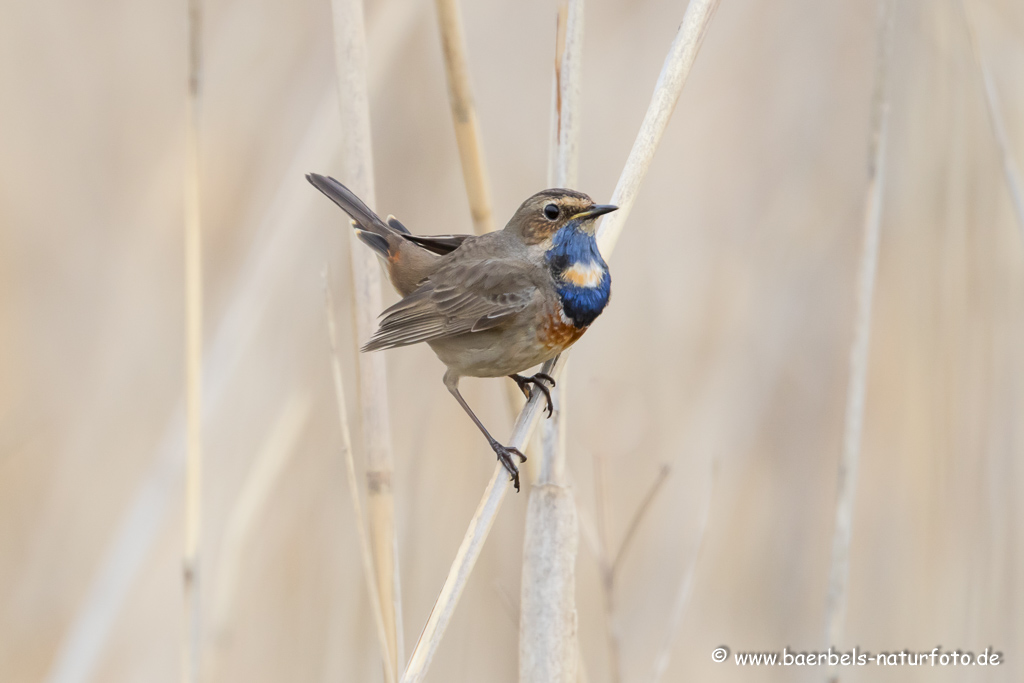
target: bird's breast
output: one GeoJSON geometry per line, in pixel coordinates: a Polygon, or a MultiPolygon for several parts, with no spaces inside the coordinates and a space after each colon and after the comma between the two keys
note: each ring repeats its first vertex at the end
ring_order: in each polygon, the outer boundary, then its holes
{"type": "Polygon", "coordinates": [[[539,340],[546,349],[555,353],[560,353],[578,340],[586,330],[585,326],[579,327],[574,324],[573,320],[567,317],[560,301],[546,311],[539,330],[539,340]]]}

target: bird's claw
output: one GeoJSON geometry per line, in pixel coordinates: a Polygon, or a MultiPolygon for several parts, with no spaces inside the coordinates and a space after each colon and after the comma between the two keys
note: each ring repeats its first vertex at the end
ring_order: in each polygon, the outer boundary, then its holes
{"type": "Polygon", "coordinates": [[[553,414],[553,403],[549,388],[545,383],[550,383],[550,388],[554,388],[556,384],[555,380],[549,375],[545,373],[536,373],[535,375],[528,377],[516,374],[509,377],[515,381],[528,401],[532,396],[532,389],[529,385],[531,384],[538,388],[544,395],[546,400],[546,410],[550,419],[553,414]]]}
{"type": "Polygon", "coordinates": [[[510,475],[510,481],[513,482],[517,493],[520,489],[519,469],[512,457],[513,455],[518,456],[521,462],[526,462],[526,457],[519,449],[512,447],[505,447],[495,441],[491,445],[496,454],[499,461],[510,475]]]}

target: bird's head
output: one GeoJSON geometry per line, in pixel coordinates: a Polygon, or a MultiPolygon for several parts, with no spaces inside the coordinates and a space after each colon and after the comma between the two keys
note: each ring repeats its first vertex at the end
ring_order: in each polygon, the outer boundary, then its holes
{"type": "Polygon", "coordinates": [[[557,188],[541,191],[524,201],[506,226],[506,230],[513,230],[519,234],[526,244],[532,245],[549,243],[559,231],[568,226],[589,234],[595,233],[597,218],[618,208],[612,205],[598,205],[587,195],[573,190],[557,188]]]}

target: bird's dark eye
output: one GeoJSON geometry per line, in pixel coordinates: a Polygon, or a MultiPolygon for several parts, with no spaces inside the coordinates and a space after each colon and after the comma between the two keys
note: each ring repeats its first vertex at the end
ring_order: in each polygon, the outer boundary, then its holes
{"type": "Polygon", "coordinates": [[[552,203],[545,206],[543,211],[546,218],[553,221],[557,219],[560,212],[559,207],[555,204],[552,203]]]}

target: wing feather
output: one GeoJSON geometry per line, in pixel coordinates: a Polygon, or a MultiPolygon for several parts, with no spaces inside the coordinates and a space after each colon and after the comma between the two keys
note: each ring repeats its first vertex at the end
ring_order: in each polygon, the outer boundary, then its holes
{"type": "Polygon", "coordinates": [[[533,270],[532,265],[517,259],[491,259],[453,262],[429,277],[419,288],[384,312],[380,327],[363,349],[367,351],[386,349],[468,333],[485,331],[506,324],[538,298],[538,289],[531,276],[533,270]]]}

